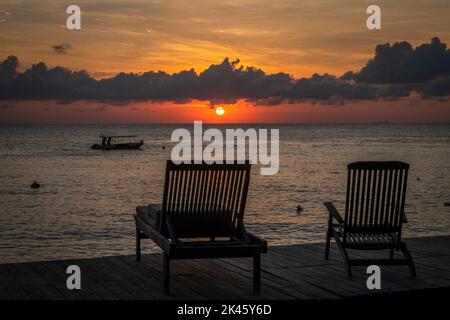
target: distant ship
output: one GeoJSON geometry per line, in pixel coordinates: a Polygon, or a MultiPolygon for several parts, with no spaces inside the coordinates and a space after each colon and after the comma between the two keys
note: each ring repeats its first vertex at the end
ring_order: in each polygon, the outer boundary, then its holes
{"type": "Polygon", "coordinates": [[[388,121],[376,121],[374,122],[370,122],[370,124],[376,124],[374,125],[383,124],[390,124],[390,122],[388,121]]]}
{"type": "Polygon", "coordinates": [[[129,149],[140,149],[143,144],[144,144],[143,140],[137,141],[136,137],[138,137],[134,135],[120,136],[99,136],[102,140],[101,144],[93,144],[90,149],[103,150],[108,150],[129,149]]]}

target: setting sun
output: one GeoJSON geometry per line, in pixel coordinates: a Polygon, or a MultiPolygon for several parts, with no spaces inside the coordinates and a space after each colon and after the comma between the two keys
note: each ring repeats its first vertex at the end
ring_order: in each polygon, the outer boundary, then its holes
{"type": "Polygon", "coordinates": [[[218,116],[220,116],[224,115],[225,111],[224,108],[220,107],[217,107],[215,111],[218,116]]]}

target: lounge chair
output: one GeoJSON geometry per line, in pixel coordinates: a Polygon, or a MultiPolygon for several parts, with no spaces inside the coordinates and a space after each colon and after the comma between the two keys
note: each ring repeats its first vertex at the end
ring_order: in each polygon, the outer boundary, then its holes
{"type": "Polygon", "coordinates": [[[141,239],[150,237],[163,251],[164,292],[169,294],[170,267],[170,260],[177,259],[212,258],[253,257],[253,287],[255,291],[260,291],[260,254],[267,252],[267,242],[247,232],[243,221],[250,177],[250,164],[184,164],[176,165],[169,160],[166,169],[162,206],[152,205],[145,207],[137,207],[134,217],[136,224],[136,258],[138,262],[141,257],[140,251],[141,239]]]}
{"type": "Polygon", "coordinates": [[[411,276],[416,277],[416,271],[412,257],[401,237],[403,223],[407,222],[404,211],[409,165],[403,162],[383,161],[371,161],[369,162],[355,162],[348,165],[347,190],[345,205],[345,215],[343,219],[335,207],[331,202],[324,202],[329,214],[326,241],[325,258],[329,260],[330,238],[333,236],[344,260],[348,275],[352,275],[351,266],[380,265],[408,265],[411,276]],[[369,250],[379,250],[386,249],[390,250],[389,259],[349,259],[348,249],[369,250]],[[394,259],[394,250],[399,250],[404,254],[404,259],[394,259]]]}

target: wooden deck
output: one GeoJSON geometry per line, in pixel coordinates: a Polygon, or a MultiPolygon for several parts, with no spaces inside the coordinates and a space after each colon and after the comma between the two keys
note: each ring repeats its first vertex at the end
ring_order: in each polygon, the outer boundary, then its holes
{"type": "MultiPolygon", "coordinates": [[[[315,244],[269,247],[269,253],[262,257],[262,286],[260,295],[252,293],[252,259],[182,260],[172,261],[171,297],[164,295],[162,291],[162,260],[161,254],[144,255],[140,263],[135,262],[134,256],[119,256],[88,259],[38,262],[0,265],[0,299],[335,299],[384,292],[395,292],[444,287],[450,287],[450,236],[406,239],[415,261],[418,275],[416,279],[410,278],[408,268],[404,266],[396,267],[382,267],[382,290],[368,290],[366,286],[367,276],[363,267],[355,267],[352,279],[346,276],[340,255],[333,244],[329,262],[324,260],[324,244],[315,244]],[[82,289],[69,291],[66,287],[66,267],[72,263],[81,267],[82,289]]],[[[360,257],[362,253],[354,253],[360,257]]],[[[383,255],[388,256],[387,250],[383,255]]]]}

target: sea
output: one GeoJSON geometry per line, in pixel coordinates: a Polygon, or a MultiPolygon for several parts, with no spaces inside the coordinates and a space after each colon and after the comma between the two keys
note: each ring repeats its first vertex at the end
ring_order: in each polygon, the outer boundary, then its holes
{"type": "MultiPolygon", "coordinates": [[[[0,263],[6,263],[133,254],[135,230],[133,216],[136,206],[161,202],[165,165],[174,144],[171,140],[172,131],[180,128],[193,129],[193,124],[170,125],[0,125],[0,263]],[[145,142],[142,150],[103,151],[90,149],[91,144],[100,142],[99,135],[136,135],[145,142]],[[30,185],[35,180],[41,184],[40,189],[31,189],[30,185]]],[[[233,125],[209,125],[204,128],[279,129],[280,138],[279,153],[279,172],[274,175],[261,175],[257,164],[252,171],[246,211],[244,221],[248,230],[268,240],[269,246],[287,245],[325,241],[327,215],[323,201],[334,201],[342,211],[345,197],[347,163],[361,160],[401,160],[410,164],[410,168],[405,211],[409,221],[404,227],[404,237],[420,237],[450,234],[450,207],[443,205],[450,201],[450,124],[406,124],[375,123],[363,124],[233,125]],[[304,210],[297,211],[299,204],[304,210]]],[[[143,241],[143,253],[159,252],[158,248],[149,240],[143,241]]]]}

